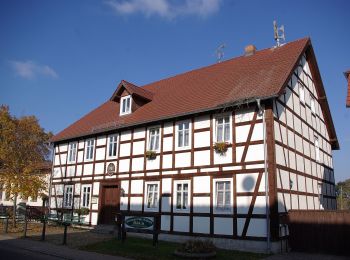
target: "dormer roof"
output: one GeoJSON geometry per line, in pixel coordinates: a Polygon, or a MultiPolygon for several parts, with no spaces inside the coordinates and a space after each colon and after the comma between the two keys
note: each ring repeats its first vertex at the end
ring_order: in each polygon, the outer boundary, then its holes
{"type": "Polygon", "coordinates": [[[133,96],[137,96],[140,98],[145,100],[146,101],[151,101],[153,97],[153,93],[149,91],[135,85],[125,80],[122,80],[119,84],[117,88],[110,99],[110,101],[118,101],[120,98],[124,90],[125,89],[129,94],[133,96]]]}

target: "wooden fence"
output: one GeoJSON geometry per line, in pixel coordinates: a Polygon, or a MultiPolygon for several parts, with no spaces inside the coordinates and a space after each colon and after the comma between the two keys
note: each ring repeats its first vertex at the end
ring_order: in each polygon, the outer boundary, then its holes
{"type": "Polygon", "coordinates": [[[335,211],[317,210],[313,211],[307,210],[290,210],[285,220],[289,227],[289,245],[293,251],[314,252],[319,252],[331,254],[346,255],[350,255],[350,211],[335,211]]]}

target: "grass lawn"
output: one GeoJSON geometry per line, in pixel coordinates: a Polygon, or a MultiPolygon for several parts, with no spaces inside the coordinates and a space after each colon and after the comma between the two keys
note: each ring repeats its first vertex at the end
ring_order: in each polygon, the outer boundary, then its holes
{"type": "MultiPolygon", "coordinates": [[[[106,254],[122,256],[128,257],[136,259],[179,259],[172,255],[175,249],[179,247],[179,244],[170,242],[160,241],[157,247],[152,247],[152,240],[145,239],[141,238],[131,237],[129,236],[123,245],[120,240],[114,239],[93,244],[88,245],[80,248],[80,249],[90,251],[106,254]]],[[[251,253],[218,249],[216,259],[261,259],[266,257],[267,255],[263,254],[251,253]]]]}

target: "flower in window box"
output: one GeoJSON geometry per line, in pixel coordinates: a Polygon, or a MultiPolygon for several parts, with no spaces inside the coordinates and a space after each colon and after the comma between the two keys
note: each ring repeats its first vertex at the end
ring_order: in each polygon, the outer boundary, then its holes
{"type": "Polygon", "coordinates": [[[216,142],[214,145],[214,150],[218,153],[222,155],[226,153],[228,148],[230,145],[230,143],[226,142],[216,142]]]}
{"type": "Polygon", "coordinates": [[[156,152],[154,151],[146,151],[145,155],[148,160],[152,160],[156,158],[156,152]]]}

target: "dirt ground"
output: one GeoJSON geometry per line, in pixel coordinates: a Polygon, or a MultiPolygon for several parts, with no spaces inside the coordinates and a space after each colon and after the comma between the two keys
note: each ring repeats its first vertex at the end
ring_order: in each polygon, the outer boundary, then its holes
{"type": "MultiPolygon", "coordinates": [[[[113,235],[109,234],[100,234],[91,232],[89,229],[84,228],[72,227],[68,227],[67,234],[67,246],[73,248],[78,248],[86,245],[95,243],[113,238],[113,235]]],[[[46,226],[46,234],[45,241],[58,245],[62,244],[63,240],[64,227],[56,225],[50,224],[46,226]]],[[[33,223],[28,223],[27,230],[27,235],[26,233],[28,239],[39,240],[41,239],[43,224],[36,222],[37,223],[31,222],[33,223]]],[[[23,238],[24,234],[24,223],[18,223],[16,228],[12,228],[12,223],[9,223],[7,235],[14,237],[23,238]]],[[[0,233],[4,233],[4,229],[5,230],[3,221],[0,221],[0,233]]]]}

